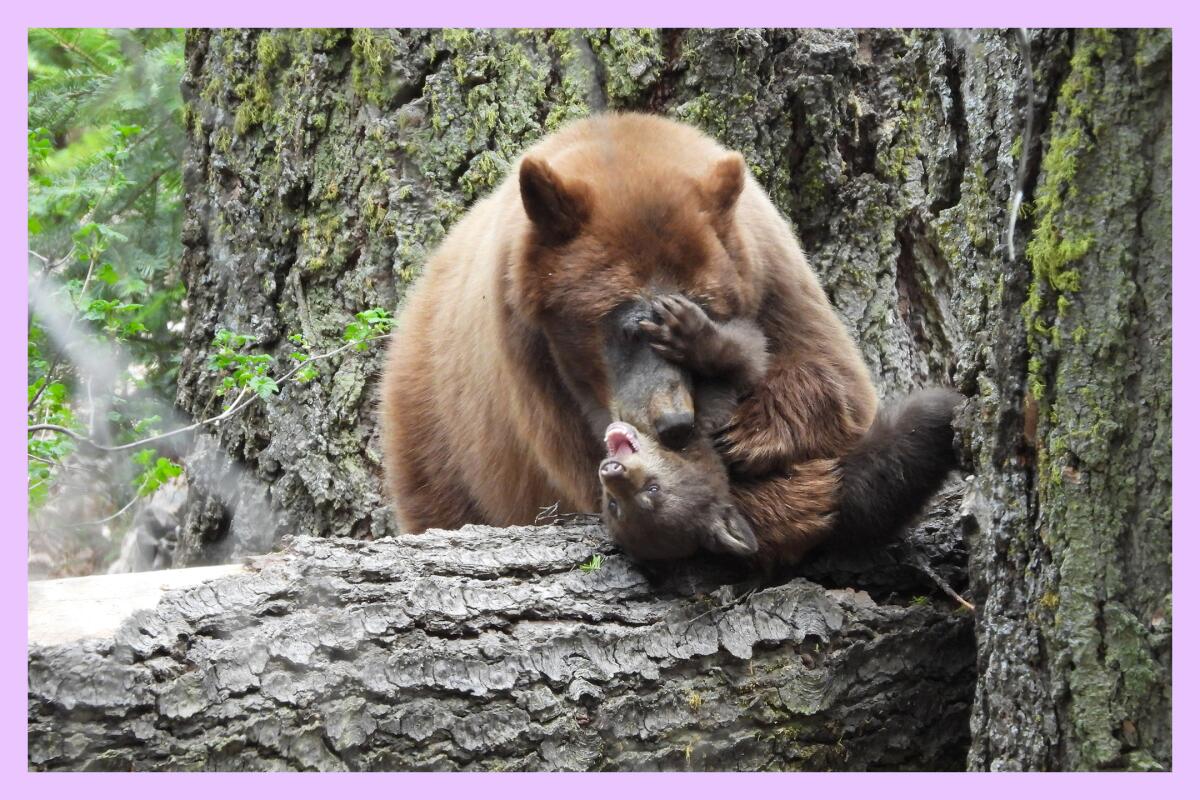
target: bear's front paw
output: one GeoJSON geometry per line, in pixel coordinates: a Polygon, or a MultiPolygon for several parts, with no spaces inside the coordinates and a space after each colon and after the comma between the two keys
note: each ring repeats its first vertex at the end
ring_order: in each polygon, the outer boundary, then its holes
{"type": "Polygon", "coordinates": [[[702,358],[706,348],[716,330],[715,325],[702,308],[682,295],[661,295],[650,302],[658,321],[642,321],[640,327],[647,333],[650,347],[668,359],[682,364],[695,366],[692,362],[702,358]]]}

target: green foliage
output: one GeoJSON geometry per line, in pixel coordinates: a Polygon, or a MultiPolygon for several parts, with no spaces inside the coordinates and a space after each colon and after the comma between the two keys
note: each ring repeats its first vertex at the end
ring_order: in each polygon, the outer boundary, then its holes
{"type": "Polygon", "coordinates": [[[579,569],[586,573],[592,573],[598,571],[602,566],[605,560],[602,554],[594,554],[592,558],[580,565],[579,564],[579,569]]]}
{"type": "Polygon", "coordinates": [[[361,351],[367,349],[369,340],[386,334],[394,325],[394,320],[387,310],[380,308],[373,308],[356,314],[356,321],[348,324],[343,334],[343,340],[354,345],[355,349],[361,351]]]}
{"type": "Polygon", "coordinates": [[[157,451],[152,448],[140,450],[133,456],[133,462],[143,467],[142,472],[135,478],[134,483],[138,496],[147,496],[151,494],[169,480],[182,474],[184,468],[166,458],[157,456],[157,451]]]}
{"type": "Polygon", "coordinates": [[[217,392],[223,395],[233,391],[251,390],[264,400],[279,392],[280,384],[290,380],[303,384],[316,379],[320,374],[312,362],[345,350],[364,351],[375,341],[386,336],[395,322],[390,312],[382,308],[373,308],[356,314],[354,320],[345,326],[342,336],[343,346],[325,353],[314,353],[311,345],[303,335],[298,333],[289,336],[288,341],[299,348],[287,356],[297,365],[280,377],[271,374],[276,369],[275,358],[268,354],[248,352],[247,348],[255,343],[255,337],[222,329],[218,332],[213,342],[214,349],[207,364],[210,370],[224,374],[217,392]]]}
{"type": "MultiPolygon", "coordinates": [[[[184,36],[179,30],[35,29],[28,31],[29,114],[27,131],[29,264],[31,295],[28,349],[28,487],[31,517],[47,527],[100,528],[79,523],[110,522],[185,469],[174,461],[173,436],[196,427],[176,418],[163,425],[175,402],[178,365],[183,351],[185,296],[180,270],[182,254],[182,167],[187,121],[180,88],[184,66],[184,36]],[[79,485],[87,486],[88,503],[76,503],[79,485]]],[[[281,349],[239,331],[220,330],[208,351],[208,366],[216,375],[215,392],[229,403],[220,414],[233,414],[254,402],[277,402],[284,386],[320,380],[324,358],[365,351],[395,324],[388,310],[372,307],[353,316],[338,340],[311,342],[295,333],[281,349]]],[[[239,130],[264,121],[270,109],[273,77],[294,57],[278,34],[259,38],[257,67],[236,90],[241,100],[239,130]]],[[[386,39],[360,32],[354,39],[355,64],[367,95],[380,90],[390,55],[386,39]]],[[[119,540],[124,519],[102,537],[87,544],[101,561],[119,540]]],[[[337,219],[331,214],[320,236],[331,240],[337,219]]],[[[327,200],[338,200],[338,185],[330,182],[327,200]]]]}
{"type": "MultiPolygon", "coordinates": [[[[184,140],[182,99],[179,87],[183,68],[183,36],[178,30],[31,29],[28,34],[28,220],[31,285],[42,288],[70,320],[63,330],[50,331],[36,308],[29,325],[28,423],[77,429],[84,409],[109,408],[107,438],[118,443],[138,438],[152,407],[173,396],[182,320],[183,291],[178,269],[181,252],[181,158],[184,140]],[[130,370],[112,385],[100,386],[71,355],[87,343],[108,349],[118,342],[131,361],[130,370]]],[[[63,434],[39,429],[28,436],[31,511],[44,505],[77,443],[63,434]]]]}
{"type": "Polygon", "coordinates": [[[226,372],[217,392],[223,395],[231,391],[248,389],[265,399],[278,392],[278,383],[268,374],[275,360],[269,355],[243,352],[246,347],[255,342],[254,337],[220,329],[214,340],[215,351],[210,356],[208,367],[212,370],[226,372]]]}
{"type": "MultiPolygon", "coordinates": [[[[75,451],[75,440],[61,433],[49,433],[29,438],[28,455],[29,500],[31,509],[40,506],[48,497],[57,466],[75,451]]],[[[40,407],[40,422],[70,428],[75,424],[74,415],[68,401],[68,389],[60,380],[47,383],[46,374],[48,365],[42,360],[37,343],[31,338],[28,355],[30,375],[35,373],[40,376],[30,380],[27,401],[40,407]]]]}

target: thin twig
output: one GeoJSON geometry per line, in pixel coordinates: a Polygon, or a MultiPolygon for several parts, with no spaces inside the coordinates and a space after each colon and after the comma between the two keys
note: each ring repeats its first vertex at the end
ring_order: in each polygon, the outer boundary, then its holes
{"type": "Polygon", "coordinates": [[[73,53],[82,59],[98,72],[106,76],[111,74],[111,70],[95,60],[93,56],[78,46],[74,43],[69,41],[56,30],[52,28],[46,28],[42,30],[49,35],[61,47],[69,52],[73,53]]]}
{"type": "Polygon", "coordinates": [[[71,470],[75,470],[81,472],[88,472],[81,465],[73,464],[46,458],[32,453],[27,453],[28,458],[60,469],[71,470]]]}
{"type": "Polygon", "coordinates": [[[53,374],[58,365],[63,351],[59,350],[55,355],[47,371],[42,384],[28,403],[27,412],[32,411],[43,393],[52,381],[53,374]]]}
{"type": "Polygon", "coordinates": [[[65,434],[94,449],[106,452],[119,452],[143,446],[152,442],[189,432],[206,425],[219,423],[241,410],[259,396],[253,393],[243,401],[242,397],[246,395],[248,390],[243,388],[232,405],[219,415],[178,429],[144,438],[133,442],[115,446],[102,445],[83,435],[64,427],[50,424],[29,425],[28,432],[49,431],[65,434]]]}
{"type": "Polygon", "coordinates": [[[918,558],[916,566],[929,576],[940,589],[960,604],[961,606],[974,613],[976,609],[974,605],[965,599],[954,590],[945,579],[936,572],[931,566],[918,558]]]}
{"type": "Polygon", "coordinates": [[[53,262],[47,257],[42,255],[31,249],[28,250],[28,253],[44,263],[47,273],[64,264],[74,256],[76,251],[75,244],[72,247],[65,256],[53,262]]]}
{"type": "MultiPolygon", "coordinates": [[[[174,430],[144,438],[137,441],[115,446],[102,445],[83,435],[62,426],[50,424],[39,424],[28,426],[27,431],[31,433],[47,431],[64,434],[94,449],[105,452],[119,452],[139,447],[157,441],[192,431],[207,425],[217,424],[232,416],[261,397],[253,392],[247,398],[248,388],[242,388],[232,404],[221,414],[174,430]]],[[[383,334],[361,340],[350,342],[331,351],[308,358],[293,368],[278,381],[278,385],[283,385],[293,378],[297,372],[309,364],[341,353],[360,344],[389,338],[392,334],[383,334]]]]}
{"type": "Polygon", "coordinates": [[[541,508],[533,521],[532,525],[585,525],[598,524],[601,520],[601,514],[589,512],[558,512],[559,502],[555,501],[552,505],[541,508]]]}
{"type": "Polygon", "coordinates": [[[78,523],[72,523],[64,525],[61,527],[74,528],[80,528],[103,524],[113,520],[122,515],[137,503],[138,500],[142,499],[140,495],[136,495],[122,508],[107,517],[101,519],[78,523]]]}
{"type": "MultiPolygon", "coordinates": [[[[169,167],[164,167],[156,172],[130,195],[124,201],[120,206],[106,215],[106,219],[112,220],[131,208],[141,196],[154,187],[157,183],[169,169],[169,167]]],[[[130,149],[135,146],[131,144],[130,149]]]]}
{"type": "MultiPolygon", "coordinates": [[[[89,262],[89,266],[79,293],[73,301],[73,311],[63,338],[68,341],[76,323],[79,317],[79,302],[83,297],[91,278],[95,262],[93,257],[89,262]]],[[[66,346],[59,349],[45,375],[43,383],[29,403],[26,411],[32,411],[45,390],[53,381],[54,372],[61,360],[61,355],[66,346]]],[[[51,266],[46,258],[29,249],[29,252],[37,257],[47,264],[47,272],[51,271],[59,264],[63,263],[75,254],[75,246],[73,245],[67,256],[51,266]]]]}
{"type": "Polygon", "coordinates": [[[688,627],[684,630],[690,630],[691,626],[702,618],[720,611],[727,611],[732,609],[762,588],[760,583],[754,582],[752,586],[740,595],[722,604],[710,608],[697,616],[681,623],[688,627]]]}

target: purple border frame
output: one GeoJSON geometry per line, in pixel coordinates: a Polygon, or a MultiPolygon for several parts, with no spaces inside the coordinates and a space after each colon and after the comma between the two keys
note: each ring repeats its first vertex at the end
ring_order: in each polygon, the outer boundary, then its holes
{"type": "MultiPolygon", "coordinates": [[[[214,794],[286,793],[290,798],[321,797],[336,789],[474,795],[485,792],[499,798],[551,797],[572,800],[608,799],[612,792],[685,792],[697,800],[738,791],[874,793],[892,798],[943,796],[1010,799],[1013,792],[1055,794],[1086,792],[1090,798],[1129,798],[1132,792],[1150,790],[1161,796],[1182,796],[1196,775],[1198,692],[1189,682],[1175,680],[1195,663],[1197,595],[1190,581],[1174,582],[1173,698],[1174,772],[1170,774],[1046,774],[1024,775],[937,774],[687,774],[507,775],[384,773],[347,775],[249,774],[32,774],[27,772],[26,543],[24,440],[17,425],[25,358],[26,299],[16,291],[0,294],[0,374],[10,384],[0,396],[3,418],[12,421],[0,429],[3,506],[14,509],[16,529],[5,538],[1,594],[11,611],[4,615],[0,640],[0,774],[15,797],[138,797],[209,798],[214,794]]],[[[576,7],[562,0],[517,0],[504,3],[448,0],[413,8],[395,0],[346,0],[324,8],[274,1],[208,0],[197,7],[138,0],[109,5],[80,0],[58,0],[51,5],[3,9],[0,108],[26,109],[26,28],[48,26],[154,27],[159,26],[400,26],[558,27],[626,25],[677,27],[705,26],[1110,27],[1172,27],[1174,77],[1198,78],[1197,16],[1182,0],[1141,0],[1135,3],[1106,0],[1012,0],[974,5],[962,0],[921,0],[902,4],[889,0],[866,0],[809,7],[762,0],[747,0],[707,9],[687,0],[608,0],[594,7],[576,7]]],[[[24,119],[14,117],[3,129],[0,156],[0,220],[16,264],[25,264],[27,181],[24,119]]],[[[1175,147],[1173,155],[1173,252],[1177,266],[1200,254],[1198,151],[1175,147]]],[[[1194,447],[1200,444],[1200,422],[1186,414],[1173,423],[1173,471],[1177,480],[1173,520],[1200,520],[1200,493],[1196,492],[1194,447]]],[[[1200,317],[1185,315],[1174,332],[1173,365],[1185,394],[1200,387],[1184,367],[1186,354],[1200,351],[1200,317]]],[[[1195,82],[1173,81],[1174,129],[1186,131],[1197,116],[1195,82]]],[[[1200,276],[1173,266],[1173,296],[1196,300],[1200,276]]],[[[1196,547],[1190,537],[1175,538],[1173,564],[1196,565],[1196,547]]],[[[15,280],[27,286],[23,266],[15,280]]]]}

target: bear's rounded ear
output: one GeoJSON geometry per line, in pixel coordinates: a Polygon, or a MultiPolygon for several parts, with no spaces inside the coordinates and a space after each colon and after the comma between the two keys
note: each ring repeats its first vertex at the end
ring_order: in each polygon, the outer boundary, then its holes
{"type": "Polygon", "coordinates": [[[564,179],[553,171],[544,160],[527,156],[521,163],[519,175],[520,189],[525,212],[539,234],[549,243],[563,243],[577,236],[590,215],[591,201],[590,193],[585,185],[564,179]]]}
{"type": "Polygon", "coordinates": [[[760,547],[754,531],[739,511],[731,506],[727,506],[721,513],[718,520],[707,533],[703,542],[704,547],[710,551],[718,554],[727,553],[743,557],[754,554],[760,547]]]}
{"type": "Polygon", "coordinates": [[[704,182],[704,189],[709,208],[718,215],[723,215],[731,209],[743,190],[745,181],[745,161],[739,153],[727,153],[714,164],[704,182]]]}

